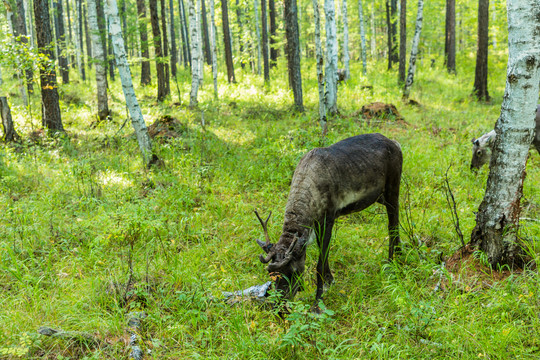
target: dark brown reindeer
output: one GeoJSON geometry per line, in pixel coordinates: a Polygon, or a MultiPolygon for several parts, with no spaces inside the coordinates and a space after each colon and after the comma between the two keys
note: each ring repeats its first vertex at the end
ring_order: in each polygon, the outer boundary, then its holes
{"type": "Polygon", "coordinates": [[[366,134],[348,138],[326,148],[316,148],[307,153],[300,161],[294,173],[285,213],[282,233],[277,244],[271,244],[267,229],[267,224],[270,216],[264,221],[256,214],[264,230],[266,242],[256,241],[267,254],[259,256],[262,263],[270,263],[267,267],[268,273],[277,273],[275,288],[286,298],[292,299],[301,288],[300,278],[305,268],[306,245],[315,238],[319,247],[319,258],[317,266],[317,287],[315,303],[315,311],[324,291],[334,281],[329,266],[329,248],[333,225],[338,217],[362,210],[377,202],[386,206],[388,218],[389,238],[389,249],[388,258],[393,260],[393,254],[400,251],[399,224],[399,191],[402,168],[402,154],[400,144],[379,134],[366,134]]]}

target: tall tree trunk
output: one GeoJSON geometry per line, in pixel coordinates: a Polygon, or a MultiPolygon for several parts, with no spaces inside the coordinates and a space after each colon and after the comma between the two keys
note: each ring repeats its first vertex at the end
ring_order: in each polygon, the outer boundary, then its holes
{"type": "Polygon", "coordinates": [[[205,0],[201,0],[201,12],[202,24],[201,24],[203,29],[202,33],[204,40],[204,53],[206,61],[207,64],[211,66],[212,62],[211,52],[209,34],[208,29],[208,25],[206,11],[205,0]]]}
{"type": "Polygon", "coordinates": [[[286,36],[286,45],[288,65],[289,83],[293,91],[294,101],[296,110],[302,112],[304,111],[302,87],[301,69],[300,60],[300,46],[298,22],[297,11],[297,4],[296,0],[285,0],[284,3],[285,30],[286,36]]]}
{"type": "Polygon", "coordinates": [[[80,71],[82,80],[86,82],[86,73],[84,57],[84,53],[83,30],[83,25],[82,0],[76,0],[77,9],[78,17],[78,27],[77,25],[78,33],[78,46],[80,57],[80,71]]]}
{"type": "Polygon", "coordinates": [[[327,111],[333,116],[338,113],[337,102],[337,82],[338,60],[338,51],[336,31],[336,25],[334,0],[325,0],[325,7],[324,5],[326,22],[326,66],[325,70],[326,82],[326,90],[325,95],[327,111]]]}
{"type": "Polygon", "coordinates": [[[170,63],[171,71],[172,76],[176,78],[177,69],[176,67],[178,60],[177,55],[178,51],[176,43],[176,38],[174,22],[174,7],[173,0],[169,0],[170,22],[171,45],[171,59],[170,63]]]}
{"type": "Polygon", "coordinates": [[[455,56],[456,56],[455,49],[455,0],[446,0],[446,8],[445,45],[445,61],[448,73],[456,73],[456,69],[455,56]]]}
{"type": "Polygon", "coordinates": [[[217,75],[218,75],[217,70],[217,49],[216,42],[217,42],[216,38],[217,34],[215,22],[215,11],[214,0],[210,0],[211,24],[210,23],[211,31],[211,44],[212,52],[211,50],[212,60],[212,68],[214,88],[214,94],[216,99],[218,98],[217,75]]]}
{"type": "Polygon", "coordinates": [[[390,27],[392,39],[391,55],[391,59],[392,63],[398,63],[399,59],[398,53],[397,30],[397,0],[390,0],[390,7],[391,27],[390,27]]]}
{"type": "Polygon", "coordinates": [[[342,4],[343,30],[343,64],[345,72],[345,82],[350,78],[350,70],[349,59],[350,61],[348,44],[349,40],[348,27],[347,4],[347,0],[342,0],[342,4]]]}
{"type": "Polygon", "coordinates": [[[277,34],[276,13],[275,0],[269,0],[269,8],[270,30],[270,67],[277,67],[277,59],[279,55],[279,50],[278,50],[276,38],[277,34]]]}
{"type": "Polygon", "coordinates": [[[137,0],[138,27],[139,31],[141,54],[143,59],[141,63],[141,85],[144,86],[151,84],[151,71],[149,59],[148,32],[147,31],[146,4],[145,0],[137,0]]]}
{"type": "Polygon", "coordinates": [[[97,89],[98,111],[98,116],[100,120],[106,119],[109,114],[107,90],[108,84],[105,64],[106,64],[105,52],[100,34],[97,16],[97,7],[96,0],[87,0],[88,10],[88,21],[90,30],[92,45],[92,56],[95,67],[97,89]]]}
{"type": "Polygon", "coordinates": [[[179,6],[181,22],[181,30],[183,44],[184,66],[186,68],[191,65],[191,59],[189,37],[187,27],[187,21],[184,4],[183,0],[179,0],[179,6]]]}
{"type": "MultiPolygon", "coordinates": [[[[85,3],[83,7],[84,29],[86,39],[87,55],[87,61],[89,69],[93,68],[92,67],[92,63],[91,59],[93,58],[92,45],[91,35],[89,30],[87,12],[87,6],[85,3]]],[[[84,0],[80,0],[81,2],[84,0]]]]}
{"type": "MultiPolygon", "coordinates": [[[[20,38],[20,42],[24,44],[28,44],[27,31],[25,15],[26,12],[23,0],[17,0],[17,6],[18,12],[17,10],[16,33],[20,38]]],[[[28,93],[33,93],[33,72],[31,68],[25,67],[26,84],[28,93]]]]}
{"type": "Polygon", "coordinates": [[[30,37],[30,42],[35,48],[36,46],[36,40],[34,34],[33,23],[34,25],[33,16],[33,12],[31,7],[29,3],[30,0],[23,0],[24,8],[26,11],[28,24],[27,22],[26,27],[28,32],[27,33],[30,37]]]}
{"type": "Polygon", "coordinates": [[[392,41],[393,37],[392,36],[392,22],[390,8],[390,0],[386,0],[385,3],[386,14],[387,36],[387,55],[388,65],[387,69],[390,70],[392,69],[393,60],[392,59],[392,50],[393,46],[392,41]]]}
{"type": "MultiPolygon", "coordinates": [[[[121,0],[120,3],[120,9],[121,15],[120,13],[121,18],[122,28],[122,33],[124,34],[128,34],[129,32],[127,29],[127,18],[126,1],[128,0],[121,0]]],[[[129,46],[128,41],[128,37],[127,36],[124,40],[124,47],[126,55],[126,57],[128,52],[129,46]]]]}
{"type": "MultiPolygon", "coordinates": [[[[112,47],[112,42],[111,35],[107,32],[109,31],[105,30],[106,31],[107,47],[107,59],[109,75],[110,79],[114,82],[115,78],[115,74],[114,70],[115,66],[114,61],[114,55],[112,47]]],[[[108,29],[108,21],[109,20],[105,19],[106,29],[108,29]]]]}
{"type": "Polygon", "coordinates": [[[492,266],[506,264],[519,267],[525,266],[524,250],[521,246],[517,233],[519,224],[520,208],[520,200],[522,196],[525,171],[529,148],[535,133],[535,113],[538,97],[540,77],[540,6],[539,0],[511,0],[507,4],[509,43],[506,87],[501,108],[501,114],[495,127],[496,137],[490,164],[490,170],[484,198],[477,213],[476,224],[471,236],[471,244],[478,247],[486,253],[489,262],[492,266]]]}
{"type": "Polygon", "coordinates": [[[19,141],[20,137],[16,131],[14,127],[10,109],[7,101],[7,97],[1,95],[0,100],[0,118],[2,119],[2,123],[4,132],[4,136],[2,138],[2,142],[10,142],[19,141]]]}
{"type": "MultiPolygon", "coordinates": [[[[8,23],[9,33],[13,35],[14,42],[19,37],[18,30],[19,27],[17,23],[17,17],[15,16],[15,12],[13,12],[12,6],[10,2],[6,0],[3,0],[6,10],[8,23]]],[[[21,96],[25,105],[28,106],[28,98],[22,74],[22,68],[21,70],[22,65],[20,59],[17,58],[16,61],[15,75],[19,81],[19,88],[21,96]]]]}
{"type": "Polygon", "coordinates": [[[416,61],[418,50],[418,46],[421,32],[422,28],[423,16],[423,0],[418,0],[418,5],[416,22],[415,33],[413,39],[410,56],[409,63],[409,68],[403,92],[403,99],[408,100],[410,93],[410,88],[413,84],[416,65],[416,61]]]}
{"type": "Polygon", "coordinates": [[[243,70],[245,67],[245,62],[243,58],[244,50],[244,35],[242,17],[242,12],[240,4],[239,5],[239,0],[236,0],[236,9],[238,32],[239,54],[240,52],[240,63],[243,70]]]}
{"type": "Polygon", "coordinates": [[[103,52],[103,58],[105,70],[105,75],[109,69],[108,53],[109,53],[107,48],[108,42],[108,37],[106,27],[106,19],[104,13],[103,0],[94,0],[96,4],[97,17],[97,21],[103,52]]]}
{"type": "Polygon", "coordinates": [[[158,15],[157,0],[149,0],[150,15],[153,35],[154,50],[156,61],[156,70],[158,82],[158,86],[157,101],[163,101],[167,95],[166,90],[165,73],[165,69],[163,59],[162,43],[161,38],[161,34],[158,15]]]}
{"type": "Polygon", "coordinates": [[[364,16],[363,11],[362,0],[358,0],[359,16],[360,29],[361,45],[362,72],[364,76],[365,76],[367,72],[367,51],[366,44],[365,27],[364,16]]]}
{"type": "MultiPolygon", "coordinates": [[[[68,23],[68,43],[71,44],[73,43],[72,29],[71,18],[69,3],[69,0],[65,0],[66,2],[66,11],[68,23]]],[[[75,62],[73,54],[71,56],[71,67],[75,68],[74,67],[74,62],[75,62]]]]}
{"type": "Polygon", "coordinates": [[[227,78],[229,83],[235,83],[236,81],[234,71],[234,66],[232,56],[231,39],[229,27],[228,8],[227,4],[227,0],[221,0],[222,16],[222,24],[224,41],[225,55],[226,64],[227,70],[227,78]]]}
{"type": "Polygon", "coordinates": [[[400,30],[399,53],[398,81],[398,83],[401,87],[405,82],[406,66],[406,43],[407,39],[406,28],[406,8],[407,0],[400,0],[400,30]]]}
{"type": "Polygon", "coordinates": [[[319,121],[321,128],[323,134],[325,134],[327,128],[326,117],[326,112],[324,92],[324,73],[323,75],[324,58],[321,44],[320,23],[320,12],[319,7],[318,0],[312,0],[314,11],[315,39],[316,61],[317,76],[319,99],[319,121]]]}
{"type": "Polygon", "coordinates": [[[165,4],[165,0],[160,0],[161,7],[161,11],[162,35],[162,46],[164,66],[165,82],[165,96],[170,96],[170,72],[168,55],[169,55],[168,51],[169,47],[168,43],[167,26],[166,20],[167,18],[167,13],[165,4]]]}
{"type": "Polygon", "coordinates": [[[190,95],[190,102],[189,106],[193,107],[197,106],[198,102],[197,96],[200,83],[199,78],[200,74],[199,69],[199,62],[204,61],[200,57],[200,52],[198,49],[198,42],[197,40],[199,36],[198,33],[200,30],[200,24],[198,16],[197,6],[196,4],[197,0],[189,0],[189,26],[191,42],[191,54],[192,56],[191,63],[192,85],[190,95]]]}
{"type": "Polygon", "coordinates": [[[269,64],[268,41],[267,17],[266,10],[266,0],[261,0],[261,14],[262,22],[261,20],[262,40],[263,66],[264,70],[264,79],[267,84],[270,82],[269,69],[269,64]]]}
{"type": "Polygon", "coordinates": [[[130,69],[127,60],[117,7],[116,0],[107,0],[109,31],[111,35],[113,48],[125,98],[140,149],[142,153],[144,163],[147,167],[153,162],[157,162],[157,156],[152,154],[152,145],[144,119],[134,91],[130,69]]]}
{"type": "Polygon", "coordinates": [[[58,43],[57,45],[59,60],[59,68],[62,78],[62,84],[69,84],[69,69],[68,60],[66,54],[67,50],[66,45],[66,41],[64,19],[63,4],[63,0],[59,0],[55,2],[56,8],[56,20],[55,22],[57,26],[57,39],[58,43]]]}
{"type": "Polygon", "coordinates": [[[257,5],[258,1],[259,0],[254,0],[254,14],[256,30],[257,51],[257,74],[260,75],[261,73],[261,40],[259,24],[258,9],[257,5]]]}
{"type": "MultiPolygon", "coordinates": [[[[42,105],[42,125],[51,132],[64,132],[61,116],[57,87],[56,74],[54,64],[46,68],[40,67],[40,78],[42,105]]],[[[54,55],[50,48],[53,40],[50,26],[49,9],[47,0],[34,0],[34,8],[36,27],[36,35],[39,52],[49,59],[54,60],[54,55]]]]}
{"type": "Polygon", "coordinates": [[[375,0],[372,0],[371,11],[370,21],[371,29],[371,33],[370,46],[371,56],[374,57],[376,53],[376,37],[375,16],[375,0]]]}
{"type": "Polygon", "coordinates": [[[488,91],[488,63],[489,21],[489,0],[479,0],[478,5],[478,40],[474,86],[473,91],[478,100],[490,101],[490,97],[488,91]]]}

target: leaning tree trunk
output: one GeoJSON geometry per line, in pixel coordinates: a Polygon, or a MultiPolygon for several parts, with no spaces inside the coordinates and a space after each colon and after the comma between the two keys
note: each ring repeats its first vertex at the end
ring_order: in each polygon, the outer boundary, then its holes
{"type": "Polygon", "coordinates": [[[488,63],[489,23],[489,0],[479,0],[478,9],[478,39],[476,63],[475,76],[473,91],[478,100],[490,101],[490,97],[488,91],[488,63]]]}
{"type": "Polygon", "coordinates": [[[4,133],[2,140],[5,142],[10,142],[19,141],[20,137],[13,126],[13,122],[10,109],[7,101],[7,97],[1,95],[0,100],[0,115],[2,122],[4,133]]]}
{"type": "Polygon", "coordinates": [[[319,121],[321,128],[323,134],[325,134],[327,128],[326,115],[326,111],[324,93],[324,76],[323,71],[324,61],[324,57],[321,44],[320,25],[320,12],[319,7],[318,0],[312,0],[313,4],[314,12],[315,40],[317,77],[319,98],[319,121]]]}
{"type": "Polygon", "coordinates": [[[300,59],[300,47],[299,32],[297,12],[297,4],[296,0],[284,0],[284,6],[285,28],[289,79],[289,83],[293,91],[295,106],[296,110],[302,112],[304,111],[302,88],[301,68],[300,59]]]}
{"type": "Polygon", "coordinates": [[[406,6],[407,0],[400,0],[401,7],[400,12],[400,34],[399,55],[398,78],[398,83],[401,87],[405,82],[406,66],[406,41],[407,37],[406,30],[406,6]]]}
{"type": "Polygon", "coordinates": [[[147,27],[146,8],[146,4],[145,0],[136,0],[137,7],[138,21],[138,25],[140,41],[141,54],[143,59],[141,63],[141,86],[145,86],[151,84],[151,71],[149,59],[149,53],[148,38],[147,27]]]}
{"type": "Polygon", "coordinates": [[[520,245],[517,233],[519,222],[520,208],[526,164],[530,145],[535,134],[535,112],[538,99],[540,76],[540,0],[512,0],[507,2],[509,42],[506,88],[501,109],[501,114],[494,129],[497,135],[494,143],[485,195],[477,213],[476,226],[471,235],[471,244],[477,246],[486,253],[489,262],[492,266],[506,264],[520,267],[524,266],[524,251],[520,245]]]}
{"type": "Polygon", "coordinates": [[[167,95],[166,89],[165,66],[163,56],[161,33],[159,22],[157,3],[157,0],[149,0],[149,4],[151,21],[153,36],[154,50],[156,61],[156,70],[158,82],[158,87],[157,100],[160,102],[164,100],[167,95]]]}
{"type": "Polygon", "coordinates": [[[210,0],[211,24],[210,23],[211,29],[210,33],[211,35],[211,41],[212,69],[214,88],[214,95],[216,99],[218,98],[217,75],[218,75],[217,68],[217,53],[216,38],[217,34],[215,22],[215,11],[214,0],[210,0]]]}
{"type": "Polygon", "coordinates": [[[225,55],[226,64],[227,70],[227,78],[229,83],[235,83],[236,81],[234,71],[234,67],[232,55],[231,40],[230,32],[229,27],[229,22],[228,11],[227,0],[221,0],[222,16],[222,24],[224,41],[225,55]]]}
{"type": "Polygon", "coordinates": [[[455,0],[446,0],[446,8],[445,45],[445,61],[448,73],[456,73],[456,62],[455,43],[455,0]]]}
{"type": "Polygon", "coordinates": [[[106,62],[104,49],[99,27],[98,24],[96,0],[87,0],[88,10],[88,21],[91,35],[92,47],[92,56],[95,67],[97,90],[98,112],[98,116],[100,120],[106,119],[109,114],[107,90],[108,83],[105,64],[106,62]]]}
{"type": "Polygon", "coordinates": [[[347,0],[341,0],[343,1],[342,5],[343,9],[342,8],[343,26],[343,64],[345,72],[345,82],[350,78],[350,69],[349,60],[350,60],[348,43],[349,41],[348,25],[347,6],[347,0]]]}
{"type": "Polygon", "coordinates": [[[198,42],[197,40],[199,36],[198,32],[200,31],[197,7],[196,4],[197,0],[189,0],[189,26],[191,42],[191,56],[192,54],[191,63],[192,84],[190,95],[190,102],[189,107],[196,107],[198,102],[197,98],[200,81],[199,78],[200,74],[199,69],[199,62],[204,60],[200,58],[200,53],[198,49],[198,42]]]}
{"type": "Polygon", "coordinates": [[[366,75],[367,71],[367,51],[366,46],[365,25],[363,11],[362,0],[358,0],[359,14],[360,31],[361,43],[361,50],[362,68],[362,72],[364,76],[366,75]]]}
{"type": "Polygon", "coordinates": [[[338,51],[336,31],[334,0],[325,0],[325,7],[324,5],[326,22],[326,66],[325,70],[326,80],[326,93],[325,91],[326,106],[327,110],[332,116],[338,114],[337,103],[337,82],[338,60],[338,51]]]}
{"type": "MultiPolygon", "coordinates": [[[[49,66],[44,66],[40,67],[40,78],[42,105],[42,125],[51,132],[64,132],[61,116],[57,86],[56,74],[54,63],[49,66]]],[[[54,60],[54,55],[50,48],[53,41],[51,33],[49,13],[49,9],[47,0],[34,0],[34,8],[36,27],[37,44],[39,49],[39,53],[49,59],[54,60]]]]}
{"type": "Polygon", "coordinates": [[[143,158],[144,164],[148,166],[157,160],[156,156],[152,154],[152,145],[144,119],[134,91],[130,69],[127,60],[118,11],[116,0],[107,0],[107,6],[109,29],[117,65],[127,106],[129,110],[133,126],[143,158]]]}
{"type": "Polygon", "coordinates": [[[421,32],[422,28],[423,16],[423,0],[418,0],[418,6],[416,22],[415,33],[413,39],[410,57],[409,62],[409,68],[403,92],[403,100],[408,100],[410,93],[410,88],[413,84],[416,65],[416,61],[418,50],[418,46],[421,32]]]}

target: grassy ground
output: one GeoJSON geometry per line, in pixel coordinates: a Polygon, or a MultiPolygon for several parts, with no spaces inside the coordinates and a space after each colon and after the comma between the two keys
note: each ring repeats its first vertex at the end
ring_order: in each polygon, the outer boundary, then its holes
{"type": "MultiPolygon", "coordinates": [[[[483,268],[481,254],[453,273],[440,264],[461,246],[445,196],[446,175],[454,195],[461,228],[466,242],[474,225],[474,214],[482,198],[488,170],[470,173],[470,139],[492,129],[499,112],[504,86],[505,66],[503,54],[492,62],[490,85],[492,104],[478,104],[469,97],[473,73],[462,70],[458,76],[448,76],[437,64],[431,69],[422,63],[411,95],[421,106],[402,105],[395,75],[386,73],[383,64],[373,67],[366,78],[356,76],[339,90],[340,117],[330,122],[327,138],[321,139],[316,117],[317,90],[313,76],[303,81],[307,113],[293,115],[285,72],[274,73],[271,86],[265,89],[260,77],[239,73],[237,85],[226,85],[224,77],[220,78],[220,101],[214,101],[210,82],[201,92],[199,110],[193,111],[178,105],[178,92],[165,105],[154,102],[155,88],[137,89],[147,124],[166,114],[188,126],[179,139],[154,144],[166,167],[145,172],[129,123],[119,131],[126,115],[119,82],[110,85],[113,120],[91,128],[96,107],[93,85],[78,83],[61,87],[63,120],[70,139],[41,139],[37,145],[0,146],[0,358],[117,359],[129,357],[128,312],[142,310],[148,315],[140,331],[142,349],[157,359],[210,358],[386,359],[479,358],[497,359],[536,358],[540,355],[539,282],[536,271],[502,277],[483,268]],[[402,143],[404,168],[401,202],[402,238],[407,248],[395,264],[384,263],[387,246],[387,222],[384,208],[378,205],[339,220],[333,235],[330,259],[336,282],[325,297],[326,310],[321,317],[308,312],[314,297],[316,246],[308,250],[305,290],[290,305],[292,313],[283,321],[272,310],[249,301],[231,305],[215,300],[222,292],[243,289],[269,280],[264,265],[257,260],[260,250],[253,239],[263,235],[252,209],[274,213],[269,230],[273,240],[279,236],[290,179],[300,157],[312,147],[330,144],[349,136],[377,131],[402,143]],[[357,114],[362,105],[375,101],[396,104],[406,122],[365,121],[357,114]],[[45,337],[35,331],[42,326],[94,335],[96,342],[45,337]],[[361,88],[373,84],[373,91],[361,88]]],[[[524,191],[522,216],[529,219],[540,218],[540,156],[532,151],[524,191]]],[[[10,99],[18,130],[25,137],[39,126],[37,97],[33,97],[33,114],[28,114],[14,95],[10,99]]],[[[540,223],[524,219],[520,235],[531,240],[531,251],[535,259],[540,223]]],[[[187,74],[180,75],[179,86],[184,104],[190,87],[187,74]]],[[[466,69],[472,69],[472,58],[459,59],[466,69]]],[[[313,63],[304,69],[304,74],[315,74],[313,63]]]]}

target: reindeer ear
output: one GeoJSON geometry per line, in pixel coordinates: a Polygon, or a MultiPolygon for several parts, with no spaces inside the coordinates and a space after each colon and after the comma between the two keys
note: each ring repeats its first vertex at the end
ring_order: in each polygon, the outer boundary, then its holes
{"type": "Polygon", "coordinates": [[[268,253],[273,246],[272,242],[271,244],[270,242],[267,246],[266,242],[264,242],[258,239],[256,239],[257,244],[266,252],[264,253],[268,253]]]}

